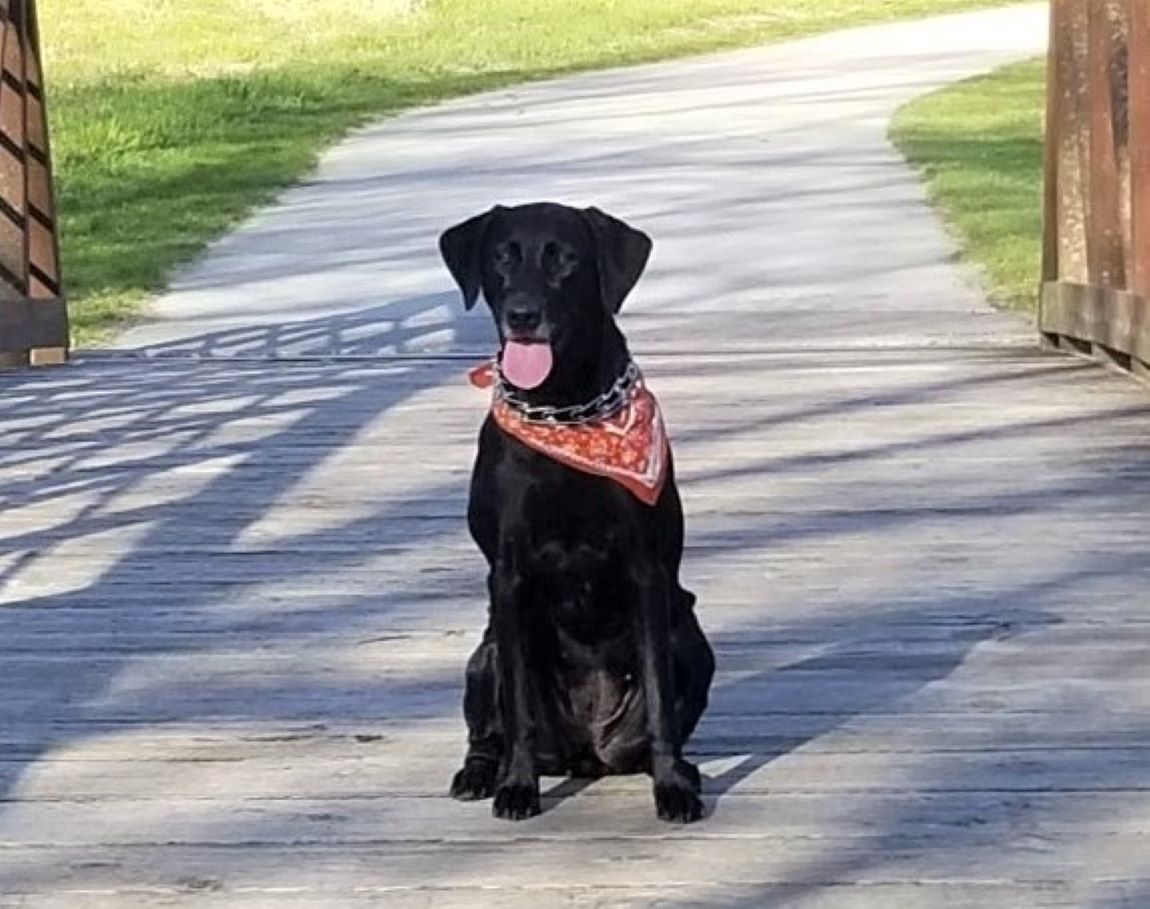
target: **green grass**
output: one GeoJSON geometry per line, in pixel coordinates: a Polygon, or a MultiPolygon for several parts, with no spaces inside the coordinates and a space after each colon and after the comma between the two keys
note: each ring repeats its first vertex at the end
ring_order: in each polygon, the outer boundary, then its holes
{"type": "Polygon", "coordinates": [[[914,102],[898,113],[892,135],[909,160],[923,170],[931,195],[952,228],[966,256],[982,269],[992,298],[1001,306],[1032,311],[1036,308],[1041,256],[1043,127],[1045,96],[1045,62],[1034,61],[1002,69],[988,76],[965,82],[914,102]]]}
{"type": "Polygon", "coordinates": [[[133,314],[170,271],[253,208],[308,171],[323,147],[366,119],[454,96],[575,70],[634,63],[788,37],[892,18],[996,5],[1003,0],[429,0],[195,0],[40,0],[62,221],[65,275],[78,342],[97,343],[133,314]]]}

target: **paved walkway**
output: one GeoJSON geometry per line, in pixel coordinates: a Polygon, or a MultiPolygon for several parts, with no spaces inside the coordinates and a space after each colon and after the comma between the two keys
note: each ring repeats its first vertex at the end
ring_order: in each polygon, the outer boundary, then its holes
{"type": "Polygon", "coordinates": [[[1025,324],[987,310],[958,270],[915,185],[882,140],[885,116],[908,95],[1038,47],[1044,34],[1042,11],[997,12],[572,80],[446,106],[366,132],[331,154],[317,178],[218,246],[125,342],[166,358],[95,357],[72,369],[0,375],[0,905],[52,909],[646,906],[855,907],[1144,907],[1150,904],[1150,626],[1144,517],[1150,508],[1150,399],[1143,388],[1097,367],[1034,350],[1025,324]],[[467,474],[482,402],[463,382],[464,364],[488,349],[483,320],[458,317],[432,248],[438,228],[489,202],[541,195],[600,202],[653,232],[659,259],[625,319],[674,429],[689,525],[685,573],[720,657],[713,704],[695,739],[712,816],[699,826],[674,830],[655,821],[645,779],[546,783],[546,813],[516,827],[442,796],[462,749],[461,669],[483,621],[483,568],[463,529],[467,474]]]}
{"type": "Polygon", "coordinates": [[[315,355],[432,352],[487,353],[491,345],[487,320],[479,313],[464,317],[438,258],[435,241],[441,229],[497,202],[546,200],[601,207],[643,227],[657,240],[653,265],[626,309],[626,328],[639,352],[862,346],[1028,342],[1030,327],[990,312],[971,282],[953,266],[953,251],[926,205],[920,187],[886,139],[889,116],[906,101],[941,85],[1041,50],[1048,30],[1042,5],[834,34],[785,45],[634,69],[593,74],[465,100],[401,117],[364,132],[327,154],[316,176],[218,245],[153,308],[156,320],[124,335],[121,344],[167,354],[315,355]]]}

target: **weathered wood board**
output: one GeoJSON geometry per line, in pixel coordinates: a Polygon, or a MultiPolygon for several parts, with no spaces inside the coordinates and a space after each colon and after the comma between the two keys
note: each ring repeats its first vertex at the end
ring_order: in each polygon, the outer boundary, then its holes
{"type": "Polygon", "coordinates": [[[691,829],[670,829],[655,820],[645,779],[546,783],[546,813],[518,827],[493,820],[486,805],[457,805],[443,791],[463,748],[459,703],[463,663],[483,621],[483,567],[463,528],[467,476],[484,399],[462,381],[467,364],[452,359],[257,363],[96,359],[64,371],[0,376],[0,907],[110,907],[611,906],[1145,906],[1150,898],[1150,687],[1149,567],[1142,532],[1150,501],[1150,401],[1136,384],[1077,361],[1011,348],[854,350],[650,357],[643,362],[671,422],[689,520],[685,577],[720,656],[713,702],[692,746],[705,771],[710,818],[691,829]]]}

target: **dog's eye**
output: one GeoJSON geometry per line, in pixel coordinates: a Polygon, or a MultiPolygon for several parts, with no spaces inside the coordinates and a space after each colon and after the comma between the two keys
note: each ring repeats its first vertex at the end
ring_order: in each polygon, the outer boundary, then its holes
{"type": "Polygon", "coordinates": [[[572,270],[578,263],[578,256],[569,248],[549,241],[543,248],[543,258],[545,262],[568,271],[572,270]]]}
{"type": "Polygon", "coordinates": [[[507,244],[496,247],[493,251],[492,258],[493,264],[499,266],[507,266],[512,264],[517,259],[518,249],[516,244],[507,244]]]}

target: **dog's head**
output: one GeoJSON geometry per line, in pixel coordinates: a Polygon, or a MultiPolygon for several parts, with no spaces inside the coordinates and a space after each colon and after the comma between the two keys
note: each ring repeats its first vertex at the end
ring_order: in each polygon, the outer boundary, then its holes
{"type": "Polygon", "coordinates": [[[576,209],[549,202],[509,208],[498,206],[447,230],[440,238],[440,250],[450,272],[460,287],[466,308],[472,309],[481,291],[492,312],[503,347],[503,373],[512,384],[525,389],[536,388],[546,380],[555,362],[580,350],[592,349],[644,270],[653,244],[645,234],[596,208],[576,209]]]}

